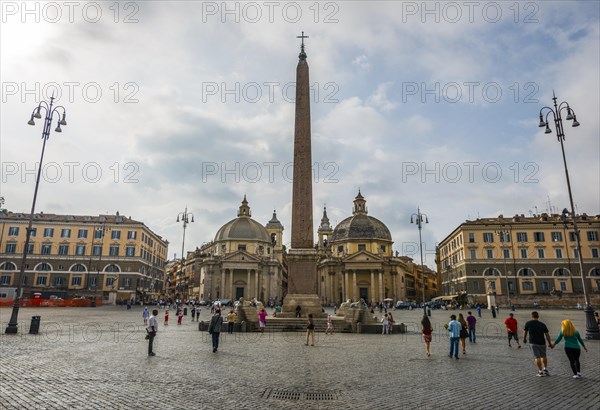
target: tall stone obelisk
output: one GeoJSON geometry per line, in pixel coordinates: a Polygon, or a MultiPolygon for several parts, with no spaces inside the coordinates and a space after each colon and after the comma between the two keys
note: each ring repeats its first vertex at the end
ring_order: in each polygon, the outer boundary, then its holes
{"type": "Polygon", "coordinates": [[[301,312],[303,317],[310,313],[317,317],[322,316],[322,307],[317,293],[318,289],[317,272],[317,254],[314,245],[312,187],[311,127],[310,110],[310,94],[309,71],[304,48],[304,39],[309,38],[302,33],[302,41],[296,75],[296,95],[294,145],[293,182],[291,242],[291,248],[288,254],[288,293],[284,300],[283,311],[286,317],[295,314],[297,306],[301,306],[301,312]]]}

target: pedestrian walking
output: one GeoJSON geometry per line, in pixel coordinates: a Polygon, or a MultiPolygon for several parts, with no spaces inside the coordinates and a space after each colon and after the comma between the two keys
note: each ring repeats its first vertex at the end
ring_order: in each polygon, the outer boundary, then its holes
{"type": "Polygon", "coordinates": [[[260,332],[264,332],[265,328],[267,313],[263,307],[259,313],[258,312],[259,322],[259,328],[260,332]]]}
{"type": "Polygon", "coordinates": [[[164,325],[167,326],[168,326],[169,315],[169,311],[168,308],[165,312],[164,319],[164,325]]]}
{"type": "Polygon", "coordinates": [[[150,315],[147,307],[144,307],[143,314],[144,325],[148,325],[148,319],[150,315]]]}
{"type": "Polygon", "coordinates": [[[468,329],[468,325],[462,313],[459,313],[457,321],[461,324],[461,327],[459,335],[461,347],[462,347],[462,355],[466,354],[466,340],[469,335],[468,329]]]}
{"type": "Polygon", "coordinates": [[[426,348],[426,355],[430,357],[430,346],[432,339],[432,334],[433,328],[429,319],[427,315],[424,315],[422,320],[421,323],[421,329],[426,348]]]}
{"type": "Polygon", "coordinates": [[[537,311],[533,311],[531,315],[532,319],[527,322],[524,327],[524,332],[523,339],[524,343],[527,343],[527,337],[529,333],[530,340],[530,344],[534,357],[536,366],[538,370],[537,376],[540,377],[549,376],[549,372],[547,369],[547,361],[546,346],[544,338],[548,341],[548,347],[552,348],[553,346],[548,328],[543,322],[539,321],[539,314],[537,311]]]}
{"type": "Polygon", "coordinates": [[[305,345],[307,345],[308,347],[309,341],[310,338],[311,342],[311,346],[314,346],[314,333],[315,325],[312,314],[309,314],[308,317],[307,326],[306,341],[305,345]]]}
{"type": "Polygon", "coordinates": [[[148,339],[149,342],[148,347],[148,356],[155,356],[155,353],[153,351],[153,342],[158,330],[158,319],[157,321],[158,310],[154,309],[152,312],[152,316],[149,317],[149,321],[147,329],[148,339]]]}
{"type": "Polygon", "coordinates": [[[517,321],[514,317],[514,313],[510,313],[508,318],[507,316],[504,323],[506,327],[508,338],[508,347],[512,347],[511,343],[511,339],[515,340],[518,346],[518,348],[522,348],[519,342],[518,333],[518,325],[517,321]]]}
{"type": "Polygon", "coordinates": [[[198,305],[196,308],[196,321],[199,322],[201,311],[201,309],[198,305]]]}
{"type": "Polygon", "coordinates": [[[177,314],[178,318],[178,325],[180,325],[182,324],[183,314],[183,310],[182,308],[178,308],[177,314]]]}
{"type": "Polygon", "coordinates": [[[328,335],[332,335],[333,333],[333,329],[332,316],[330,315],[328,315],[327,324],[325,334],[328,335]]]}
{"type": "Polygon", "coordinates": [[[493,319],[494,318],[496,318],[496,311],[495,306],[491,306],[491,311],[493,319]]]}
{"type": "Polygon", "coordinates": [[[451,321],[444,326],[450,333],[450,350],[449,357],[451,358],[454,356],[457,361],[459,359],[458,354],[458,348],[460,336],[460,331],[462,327],[460,323],[456,319],[456,315],[450,315],[451,321]]]}
{"type": "Polygon", "coordinates": [[[476,343],[476,331],[475,333],[477,319],[473,316],[471,311],[469,311],[466,320],[468,328],[468,333],[469,341],[472,343],[476,343]]]}
{"type": "Polygon", "coordinates": [[[561,331],[554,342],[554,346],[550,347],[552,348],[559,343],[564,337],[565,343],[565,352],[569,360],[571,368],[573,372],[573,378],[577,379],[581,378],[579,357],[581,352],[580,345],[583,347],[586,352],[588,351],[579,333],[570,320],[563,320],[561,323],[561,331]]]}
{"type": "Polygon", "coordinates": [[[388,314],[388,334],[392,334],[393,327],[394,321],[393,317],[391,312],[389,313],[388,314]]]}
{"type": "Polygon", "coordinates": [[[234,326],[236,314],[233,309],[231,309],[227,316],[228,329],[228,333],[231,334],[233,334],[234,330],[234,326]]]}
{"type": "Polygon", "coordinates": [[[477,310],[478,316],[479,318],[483,317],[481,315],[481,305],[479,304],[477,306],[477,310]]]}
{"type": "Polygon", "coordinates": [[[215,308],[215,312],[211,319],[208,330],[209,334],[211,334],[212,338],[212,343],[213,353],[217,352],[219,345],[219,339],[222,326],[223,320],[220,309],[215,308]]]}
{"type": "Polygon", "coordinates": [[[295,309],[296,314],[296,318],[300,318],[301,316],[301,307],[302,306],[298,305],[297,306],[295,309]]]}
{"type": "Polygon", "coordinates": [[[195,318],[196,308],[197,307],[193,306],[191,308],[191,314],[192,322],[193,322],[195,318]]]}

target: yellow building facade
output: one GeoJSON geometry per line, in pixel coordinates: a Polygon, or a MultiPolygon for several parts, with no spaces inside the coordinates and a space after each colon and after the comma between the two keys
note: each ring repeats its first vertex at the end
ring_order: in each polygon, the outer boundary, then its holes
{"type": "MultiPolygon", "coordinates": [[[[168,242],[152,231],[144,223],[120,215],[117,211],[115,215],[86,216],[49,214],[39,213],[34,216],[22,283],[25,297],[33,292],[52,293],[62,297],[101,295],[107,298],[111,292],[113,298],[147,300],[154,298],[162,292],[168,242]]],[[[25,244],[29,215],[20,213],[0,213],[0,287],[16,288],[25,244]]]]}
{"type": "MultiPolygon", "coordinates": [[[[576,240],[571,218],[555,214],[543,214],[529,217],[522,215],[506,218],[501,215],[496,218],[481,218],[474,221],[466,221],[459,226],[438,245],[437,252],[438,267],[443,294],[451,296],[460,293],[466,293],[480,300],[490,294],[497,296],[501,303],[508,303],[508,298],[531,297],[539,298],[564,295],[581,295],[583,290],[576,240]]],[[[583,214],[577,216],[577,224],[580,231],[581,247],[587,290],[593,294],[600,294],[600,216],[590,216],[583,214]]]]}

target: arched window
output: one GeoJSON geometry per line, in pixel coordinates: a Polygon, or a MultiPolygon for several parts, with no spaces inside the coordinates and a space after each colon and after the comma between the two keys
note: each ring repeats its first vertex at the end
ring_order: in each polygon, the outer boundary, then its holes
{"type": "Polygon", "coordinates": [[[600,269],[599,267],[595,267],[594,269],[593,267],[589,274],[589,276],[595,276],[600,277],[600,269]]]}
{"type": "Polygon", "coordinates": [[[527,277],[535,276],[535,274],[533,270],[529,268],[523,268],[518,271],[518,276],[522,276],[527,277]]]}
{"type": "Polygon", "coordinates": [[[484,276],[500,276],[500,272],[498,269],[494,268],[486,268],[484,272],[484,276]]]}
{"type": "Polygon", "coordinates": [[[52,269],[51,265],[50,265],[47,263],[41,263],[37,265],[34,270],[39,271],[51,271],[52,269]]]}
{"type": "Polygon", "coordinates": [[[568,274],[570,274],[568,270],[564,268],[558,268],[554,270],[553,275],[556,276],[565,277],[570,275],[568,274]]]}
{"type": "Polygon", "coordinates": [[[74,264],[70,269],[71,272],[86,272],[86,267],[82,264],[74,264]]]}
{"type": "Polygon", "coordinates": [[[108,265],[105,270],[107,272],[119,272],[121,271],[118,265],[112,264],[110,265],[108,265]]]}
{"type": "Polygon", "coordinates": [[[16,270],[16,266],[14,263],[10,262],[5,262],[1,265],[0,266],[0,270],[10,271],[14,271],[16,270]]]}

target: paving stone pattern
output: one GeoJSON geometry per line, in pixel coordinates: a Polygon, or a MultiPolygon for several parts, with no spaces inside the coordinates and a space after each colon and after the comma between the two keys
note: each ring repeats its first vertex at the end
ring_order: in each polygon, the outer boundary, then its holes
{"type": "MultiPolygon", "coordinates": [[[[253,333],[223,334],[219,353],[212,353],[209,334],[200,331],[189,315],[184,317],[184,323],[178,327],[172,313],[170,326],[163,327],[161,309],[159,333],[155,340],[156,357],[148,357],[140,306],[128,311],[120,307],[105,306],[98,308],[26,308],[20,310],[20,334],[0,336],[0,409],[213,409],[252,409],[259,408],[288,409],[436,409],[440,408],[489,409],[600,409],[600,341],[587,341],[589,352],[581,355],[583,379],[573,380],[563,344],[548,352],[551,376],[538,379],[529,346],[508,348],[502,323],[507,313],[503,310],[496,320],[486,310],[479,322],[477,344],[467,343],[467,353],[456,360],[448,358],[449,340],[443,327],[451,311],[434,311],[432,317],[435,329],[431,357],[425,357],[421,336],[416,332],[420,311],[395,311],[395,321],[408,324],[408,334],[378,335],[336,333],[330,337],[318,332],[315,347],[305,346],[303,332],[277,333],[267,331],[263,334],[253,333]],[[27,335],[31,315],[42,316],[40,335],[27,335]]],[[[561,319],[570,318],[584,334],[584,317],[581,311],[543,311],[540,318],[549,326],[553,338],[558,333],[561,319]]],[[[515,313],[521,329],[531,312],[521,309],[515,313]]],[[[0,309],[2,331],[10,316],[10,309],[0,309]]],[[[208,320],[208,312],[204,309],[201,318],[208,320]]]]}

